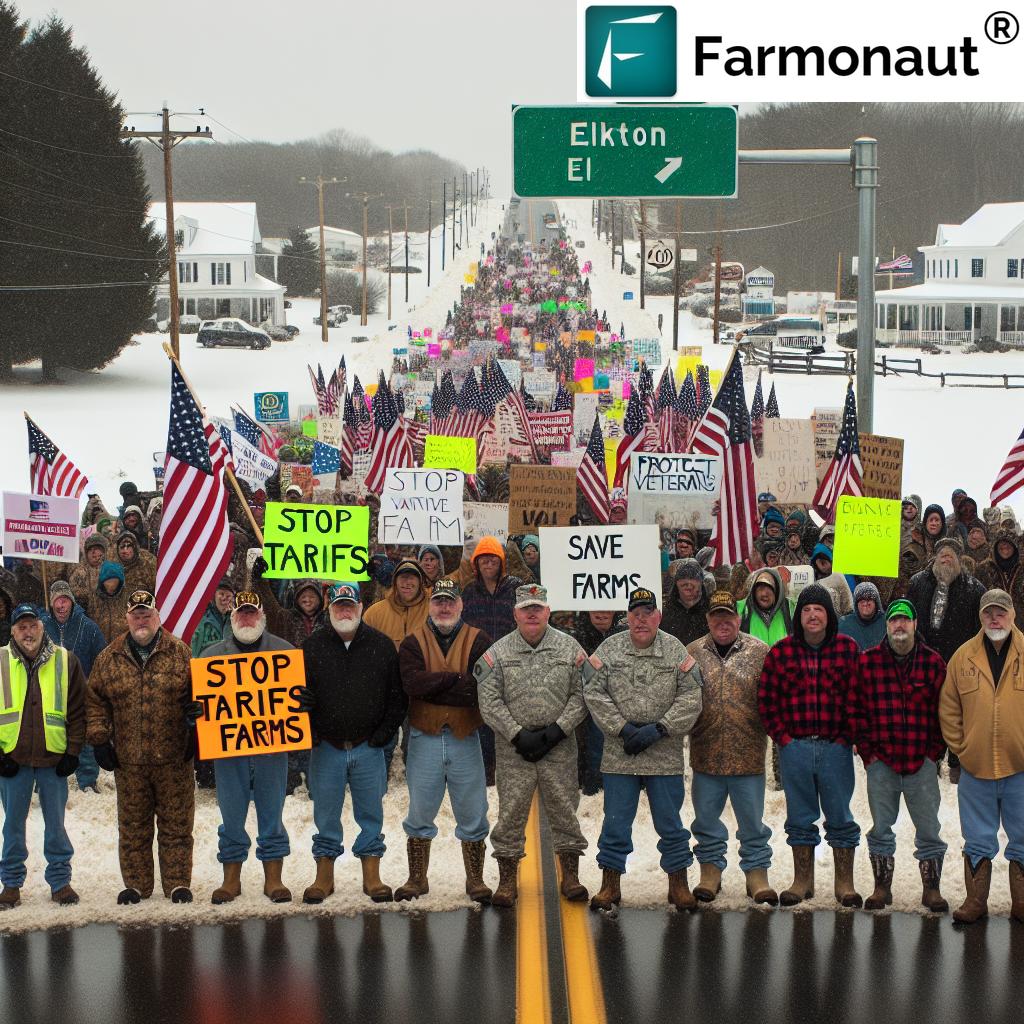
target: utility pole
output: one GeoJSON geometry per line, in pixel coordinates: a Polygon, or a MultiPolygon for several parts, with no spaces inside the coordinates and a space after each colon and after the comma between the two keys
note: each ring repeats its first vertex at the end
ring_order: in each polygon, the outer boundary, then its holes
{"type": "Polygon", "coordinates": [[[362,299],[360,325],[367,326],[367,246],[368,224],[368,199],[373,198],[382,198],[384,194],[363,192],[361,193],[345,193],[346,198],[361,199],[363,206],[362,259],[362,299]]]}
{"type": "Polygon", "coordinates": [[[646,253],[645,248],[646,226],[645,222],[646,212],[643,198],[639,199],[639,209],[640,213],[639,224],[640,266],[639,270],[640,276],[640,308],[645,310],[645,273],[646,253]]]}
{"type": "Polygon", "coordinates": [[[387,317],[390,322],[392,316],[392,253],[393,249],[392,236],[392,213],[393,207],[389,205],[386,208],[388,212],[388,276],[387,299],[387,317]]]}
{"type": "Polygon", "coordinates": [[[840,251],[837,255],[836,289],[836,299],[838,302],[841,298],[842,259],[842,252],[840,251]]]}
{"type": "Polygon", "coordinates": [[[426,281],[428,290],[431,282],[431,256],[432,234],[432,208],[430,196],[428,196],[428,204],[427,216],[428,222],[427,245],[427,279],[426,281]]]}
{"type": "MultiPolygon", "coordinates": [[[[157,132],[138,131],[133,127],[124,126],[119,134],[119,139],[142,138],[162,149],[165,193],[165,218],[168,267],[169,301],[169,321],[170,343],[175,359],[180,359],[180,342],[178,298],[178,276],[174,219],[172,165],[171,150],[186,138],[199,138],[213,140],[212,132],[208,127],[204,129],[197,125],[195,131],[182,131],[172,130],[169,124],[170,112],[165,101],[161,111],[161,130],[157,132]]],[[[202,108],[198,112],[199,116],[206,116],[202,108]]]]}
{"type": "Polygon", "coordinates": [[[682,229],[682,202],[678,198],[675,202],[674,262],[673,303],[673,350],[677,351],[679,347],[679,301],[680,279],[680,244],[682,229]]]}
{"type": "Polygon", "coordinates": [[[714,248],[715,262],[715,274],[713,328],[713,343],[718,345],[719,339],[720,292],[721,278],[721,246],[717,244],[714,248]]]}
{"type": "MultiPolygon", "coordinates": [[[[407,203],[403,202],[402,206],[388,206],[389,218],[389,253],[390,255],[391,235],[391,214],[393,209],[399,209],[403,211],[404,219],[405,283],[405,302],[408,303],[409,295],[408,289],[409,287],[409,249],[408,226],[408,212],[410,208],[407,203]]],[[[390,318],[390,275],[391,261],[389,256],[389,320],[390,318]]]]}
{"type": "Polygon", "coordinates": [[[441,260],[441,264],[442,274],[445,268],[446,240],[447,189],[446,180],[442,182],[442,221],[441,225],[442,233],[441,260]]]}
{"type": "Polygon", "coordinates": [[[455,224],[457,200],[457,177],[453,175],[453,185],[452,198],[453,202],[452,217],[452,252],[451,257],[454,263],[456,250],[455,224]]]}
{"type": "Polygon", "coordinates": [[[318,200],[319,236],[320,301],[320,314],[322,343],[328,344],[328,304],[326,263],[324,198],[323,193],[325,184],[340,183],[348,179],[328,178],[319,175],[314,179],[300,177],[299,182],[312,184],[316,187],[318,200]]]}

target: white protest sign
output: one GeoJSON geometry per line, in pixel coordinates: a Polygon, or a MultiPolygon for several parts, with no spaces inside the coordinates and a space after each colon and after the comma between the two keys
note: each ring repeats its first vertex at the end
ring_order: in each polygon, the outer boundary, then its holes
{"type": "Polygon", "coordinates": [[[814,572],[812,566],[788,566],[789,580],[787,586],[787,596],[790,601],[795,601],[801,592],[814,581],[814,572]]]}
{"type": "Polygon", "coordinates": [[[231,430],[231,450],[235,468],[235,474],[238,479],[243,480],[255,489],[260,489],[264,487],[268,478],[277,471],[278,463],[250,443],[246,438],[236,431],[231,430]]]}
{"type": "Polygon", "coordinates": [[[378,521],[379,542],[386,544],[412,544],[463,545],[463,497],[464,475],[461,471],[446,469],[411,469],[391,468],[386,471],[385,485],[381,494],[378,521]]]}
{"type": "Polygon", "coordinates": [[[3,492],[3,554],[8,557],[77,563],[79,556],[79,502],[77,498],[9,492],[3,492]]]}
{"type": "Polygon", "coordinates": [[[523,379],[526,390],[537,400],[547,402],[551,401],[555,393],[556,387],[556,380],[554,371],[543,369],[527,370],[523,375],[523,379]]]}
{"type": "Polygon", "coordinates": [[[633,453],[630,460],[629,490],[649,493],[715,496],[719,491],[721,476],[721,458],[713,456],[694,454],[633,453]]]}
{"type": "Polygon", "coordinates": [[[541,554],[550,606],[554,609],[568,611],[601,610],[626,610],[629,592],[640,587],[648,588],[661,599],[661,571],[658,528],[652,525],[638,526],[544,527],[540,530],[541,554]]]}
{"type": "Polygon", "coordinates": [[[470,556],[473,549],[483,536],[494,536],[503,547],[508,537],[508,503],[463,502],[463,525],[465,546],[470,556]]]}
{"type": "Polygon", "coordinates": [[[590,438],[598,405],[599,396],[592,392],[575,393],[573,412],[573,430],[575,439],[578,446],[586,447],[590,438]]]}
{"type": "Polygon", "coordinates": [[[587,448],[575,448],[568,451],[553,451],[551,454],[551,465],[556,466],[570,466],[577,469],[581,464],[586,452],[587,448]]]}

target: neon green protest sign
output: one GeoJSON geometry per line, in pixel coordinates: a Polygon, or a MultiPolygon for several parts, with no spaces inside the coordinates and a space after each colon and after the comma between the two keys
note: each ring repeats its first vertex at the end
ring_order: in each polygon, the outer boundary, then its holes
{"type": "Polygon", "coordinates": [[[348,506],[268,502],[265,511],[263,556],[269,566],[263,578],[274,579],[299,579],[308,577],[334,581],[360,581],[369,579],[368,562],[369,508],[365,506],[348,506]]]}
{"type": "Polygon", "coordinates": [[[844,496],[838,500],[836,512],[833,570],[839,573],[894,578],[898,576],[899,564],[901,503],[897,500],[844,496]]]}

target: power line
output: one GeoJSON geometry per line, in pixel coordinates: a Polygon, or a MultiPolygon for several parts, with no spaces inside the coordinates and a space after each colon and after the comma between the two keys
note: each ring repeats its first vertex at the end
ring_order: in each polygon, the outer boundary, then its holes
{"type": "Polygon", "coordinates": [[[78,187],[87,188],[117,198],[131,198],[124,194],[82,182],[60,175],[34,164],[11,152],[0,148],[0,156],[5,156],[38,172],[61,181],[65,181],[78,187]]]}
{"type": "Polygon", "coordinates": [[[106,97],[89,96],[82,94],[75,93],[60,89],[44,83],[23,78],[6,71],[0,70],[0,75],[12,79],[31,85],[36,88],[43,89],[69,97],[92,102],[107,103],[108,101],[106,97]]]}
{"type": "Polygon", "coordinates": [[[98,158],[111,159],[136,159],[136,152],[122,154],[99,153],[92,151],[85,151],[56,145],[8,131],[0,128],[0,133],[37,145],[56,150],[98,158]]]}
{"type": "Polygon", "coordinates": [[[98,253],[48,246],[32,243],[0,238],[0,244],[4,244],[49,251],[124,261],[152,263],[154,259],[150,257],[130,257],[107,253],[98,253]]]}
{"type": "Polygon", "coordinates": [[[139,247],[122,246],[116,243],[107,243],[100,240],[77,235],[24,222],[0,215],[0,221],[5,221],[23,227],[91,243],[104,245],[108,247],[123,249],[127,251],[143,253],[146,249],[139,247]]]}
{"type": "Polygon", "coordinates": [[[69,283],[34,285],[0,285],[0,292],[24,292],[78,290],[87,290],[119,287],[140,287],[151,288],[156,286],[158,282],[120,281],[118,282],[103,282],[68,284],[69,283]]]}
{"type": "Polygon", "coordinates": [[[86,206],[92,209],[114,212],[124,216],[135,217],[135,214],[122,208],[99,204],[90,201],[76,199],[51,193],[4,179],[0,179],[0,185],[6,185],[11,188],[36,194],[48,198],[78,206],[86,206]]]}
{"type": "Polygon", "coordinates": [[[260,144],[249,138],[236,131],[214,117],[207,112],[205,116],[229,132],[247,143],[255,145],[260,144]]]}

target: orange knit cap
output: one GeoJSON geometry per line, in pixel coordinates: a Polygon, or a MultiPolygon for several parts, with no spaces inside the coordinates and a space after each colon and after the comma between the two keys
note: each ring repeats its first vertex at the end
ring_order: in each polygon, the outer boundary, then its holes
{"type": "Polygon", "coordinates": [[[505,553],[504,549],[498,540],[492,536],[486,536],[481,538],[473,552],[472,560],[475,565],[476,559],[482,555],[492,555],[500,558],[502,565],[502,572],[505,572],[505,553]]]}

